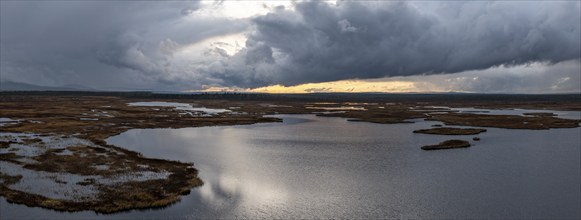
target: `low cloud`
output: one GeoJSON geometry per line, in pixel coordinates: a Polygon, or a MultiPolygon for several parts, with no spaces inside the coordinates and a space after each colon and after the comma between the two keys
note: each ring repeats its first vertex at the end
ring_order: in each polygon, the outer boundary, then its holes
{"type": "Polygon", "coordinates": [[[578,93],[581,89],[581,63],[577,61],[567,61],[552,65],[547,65],[543,63],[536,63],[514,66],[501,66],[483,70],[475,70],[451,74],[418,75],[412,76],[389,77],[367,80],[345,80],[317,83],[310,83],[293,86],[276,85],[251,89],[246,89],[235,87],[213,87],[203,91],[226,91],[249,92],[290,93],[342,92],[379,92],[398,93],[421,92],[457,92],[480,93],[515,93],[528,94],[551,93],[578,93]]]}
{"type": "Polygon", "coordinates": [[[415,80],[426,82],[445,91],[476,92],[483,93],[578,93],[581,89],[581,64],[578,60],[574,60],[551,65],[547,65],[543,63],[533,63],[528,65],[524,65],[509,67],[503,66],[480,71],[468,71],[457,74],[439,75],[426,79],[415,78],[415,80]]]}

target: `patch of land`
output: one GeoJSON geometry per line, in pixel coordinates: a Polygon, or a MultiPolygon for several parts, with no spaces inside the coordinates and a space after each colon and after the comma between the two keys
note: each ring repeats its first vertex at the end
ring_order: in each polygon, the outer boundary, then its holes
{"type": "Polygon", "coordinates": [[[463,128],[443,127],[436,127],[438,128],[425,129],[415,130],[414,133],[432,134],[439,135],[473,135],[488,131],[486,129],[468,128],[463,128]]]}
{"type": "Polygon", "coordinates": [[[346,111],[342,112],[334,113],[317,114],[317,116],[326,117],[336,117],[349,118],[348,121],[359,122],[366,122],[386,124],[405,123],[414,123],[408,120],[413,119],[418,119],[426,117],[425,113],[412,111],[408,111],[405,107],[401,106],[393,106],[389,108],[380,109],[378,108],[371,108],[367,111],[346,111]]]}
{"type": "Polygon", "coordinates": [[[557,128],[574,128],[579,127],[580,120],[576,120],[553,117],[531,117],[516,115],[497,115],[454,113],[449,113],[447,114],[437,114],[431,115],[425,120],[430,120],[443,122],[448,125],[476,126],[477,127],[489,127],[513,129],[533,129],[535,130],[557,128]]]}
{"type": "MultiPolygon", "coordinates": [[[[0,131],[17,132],[24,132],[41,134],[52,133],[67,135],[74,135],[99,143],[106,138],[134,128],[177,128],[207,126],[249,124],[263,122],[275,122],[281,120],[274,118],[264,118],[262,112],[253,109],[258,107],[248,106],[235,112],[253,112],[249,114],[217,114],[210,117],[196,117],[171,107],[128,106],[129,102],[152,101],[139,99],[126,99],[118,97],[96,96],[0,96],[0,112],[3,117],[18,119],[19,123],[2,126],[0,131]]],[[[225,106],[232,106],[226,101],[222,100],[191,103],[197,106],[202,106],[210,108],[225,106]]],[[[179,100],[162,100],[170,102],[179,102],[179,100]]]]}
{"type": "Polygon", "coordinates": [[[189,163],[152,159],[141,157],[138,153],[111,146],[95,144],[87,140],[71,137],[52,135],[40,135],[17,133],[0,133],[0,142],[3,146],[0,150],[0,195],[4,196],[8,201],[33,206],[38,206],[65,211],[93,210],[102,213],[108,213],[137,208],[163,207],[177,201],[180,195],[188,194],[192,187],[199,186],[204,183],[197,177],[198,171],[189,163]]]}
{"type": "Polygon", "coordinates": [[[422,146],[421,149],[424,150],[438,150],[447,149],[462,148],[466,148],[471,146],[469,142],[464,140],[447,140],[435,145],[430,145],[422,146]]]}
{"type": "Polygon", "coordinates": [[[553,117],[557,116],[556,114],[549,112],[539,112],[537,113],[523,113],[523,115],[531,116],[542,117],[553,117]]]}

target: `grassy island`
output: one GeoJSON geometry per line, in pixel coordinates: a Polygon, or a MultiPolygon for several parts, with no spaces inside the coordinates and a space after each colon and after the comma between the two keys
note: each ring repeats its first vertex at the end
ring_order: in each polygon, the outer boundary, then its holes
{"type": "Polygon", "coordinates": [[[427,145],[420,148],[423,150],[438,150],[447,149],[462,148],[466,148],[471,146],[469,142],[468,141],[460,140],[449,140],[445,141],[435,145],[427,145]]]}
{"type": "Polygon", "coordinates": [[[442,127],[438,127],[436,128],[416,130],[415,129],[414,133],[433,134],[438,135],[473,135],[488,131],[486,129],[466,128],[462,128],[442,127]]]}

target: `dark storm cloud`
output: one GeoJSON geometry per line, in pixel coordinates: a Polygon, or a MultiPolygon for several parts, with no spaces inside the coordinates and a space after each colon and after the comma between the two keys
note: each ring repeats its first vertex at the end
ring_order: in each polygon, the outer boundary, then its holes
{"type": "Polygon", "coordinates": [[[442,73],[452,73],[470,70],[484,69],[500,65],[516,65],[542,61],[550,64],[580,58],[580,2],[427,2],[357,2],[338,2],[337,6],[318,1],[296,3],[294,11],[278,8],[271,13],[252,19],[256,29],[248,36],[248,48],[222,62],[225,67],[211,74],[224,78],[226,84],[251,87],[278,84],[290,85],[311,82],[319,82],[345,79],[442,73]],[[254,60],[259,62],[241,62],[236,59],[254,60]]]}
{"type": "Polygon", "coordinates": [[[100,88],[122,87],[133,88],[137,87],[155,89],[167,84],[167,77],[173,52],[181,45],[185,45],[212,37],[244,30],[248,24],[244,22],[235,22],[222,18],[201,18],[193,16],[186,18],[201,6],[197,1],[146,2],[134,1],[105,2],[95,1],[2,1],[0,25],[1,29],[1,64],[0,68],[2,79],[47,85],[59,85],[73,82],[85,84],[100,88]]]}

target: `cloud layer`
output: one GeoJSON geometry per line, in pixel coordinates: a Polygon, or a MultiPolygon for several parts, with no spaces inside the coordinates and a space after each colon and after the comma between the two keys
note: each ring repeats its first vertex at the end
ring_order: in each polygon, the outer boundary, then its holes
{"type": "Polygon", "coordinates": [[[65,1],[40,1],[6,2],[2,1],[0,25],[1,52],[1,67],[2,79],[49,85],[57,85],[66,82],[76,82],[102,88],[113,87],[137,88],[162,87],[166,84],[174,84],[173,75],[178,70],[172,67],[173,53],[182,45],[186,45],[212,37],[243,31],[248,26],[248,22],[235,22],[228,18],[208,17],[194,17],[189,15],[200,8],[200,3],[196,1],[151,2],[125,1],[115,2],[103,1],[65,1]]]}
{"type": "MultiPolygon", "coordinates": [[[[199,89],[205,86],[232,86],[250,88],[279,84],[286,85],[354,79],[412,76],[421,81],[422,76],[445,73],[488,74],[469,84],[474,91],[483,91],[499,82],[482,79],[503,79],[507,90],[526,79],[532,88],[537,81],[578,78],[575,71],[581,58],[581,2],[564,2],[514,1],[491,2],[396,2],[341,1],[333,4],[320,1],[297,2],[289,6],[269,7],[270,13],[237,19],[203,11],[219,10],[222,2],[206,5],[194,1],[162,2],[1,2],[0,67],[2,79],[48,85],[58,85],[76,83],[101,88],[130,88],[161,90],[199,89]],[[534,63],[536,73],[544,70],[543,74],[522,74],[511,78],[510,67],[517,68],[534,63]],[[566,74],[545,74],[551,65],[561,66],[563,62],[575,67],[566,74]],[[235,44],[220,39],[234,34],[245,37],[235,44]],[[503,72],[480,71],[499,66],[503,72]],[[237,49],[226,52],[225,47],[237,49]]],[[[457,82],[447,81],[451,85],[457,82]]]]}
{"type": "Polygon", "coordinates": [[[481,2],[441,3],[420,9],[411,3],[397,2],[340,2],[336,5],[316,1],[298,3],[294,10],[279,9],[269,14],[253,19],[256,29],[248,37],[247,49],[221,63],[225,68],[221,73],[228,84],[239,84],[250,87],[272,83],[287,85],[358,78],[375,78],[389,76],[405,76],[422,74],[447,73],[484,69],[501,65],[516,65],[541,61],[553,63],[580,58],[580,24],[579,2],[544,3],[536,2],[530,5],[520,2],[481,2]]]}

